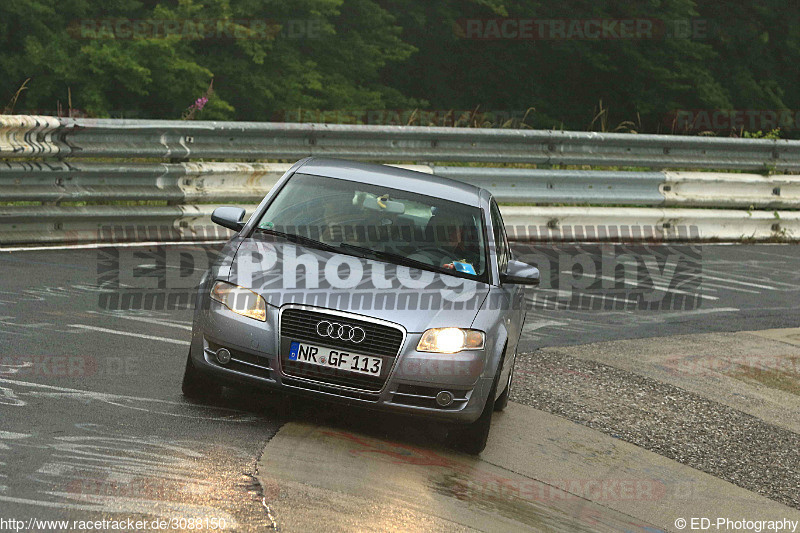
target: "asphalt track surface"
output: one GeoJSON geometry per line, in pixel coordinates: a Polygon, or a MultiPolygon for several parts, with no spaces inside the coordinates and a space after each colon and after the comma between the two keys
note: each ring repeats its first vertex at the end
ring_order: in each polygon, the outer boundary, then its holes
{"type": "MultiPolygon", "coordinates": [[[[229,530],[262,531],[275,527],[254,476],[260,451],[288,419],[283,401],[264,393],[255,396],[246,390],[228,391],[224,399],[213,407],[184,400],[179,390],[191,328],[191,310],[114,311],[98,304],[98,267],[107,252],[81,248],[77,250],[0,252],[0,489],[0,518],[89,520],[139,518],[223,520],[229,530]]],[[[621,311],[533,309],[529,311],[522,343],[523,351],[532,352],[539,347],[694,333],[796,327],[800,320],[800,247],[791,245],[710,245],[702,247],[703,288],[702,306],[687,310],[621,311]]],[[[327,404],[310,402],[290,416],[313,424],[317,412],[334,409],[327,404]]],[[[198,245],[178,245],[174,249],[199,250],[198,245]]],[[[361,416],[356,411],[338,416],[361,416]]]]}

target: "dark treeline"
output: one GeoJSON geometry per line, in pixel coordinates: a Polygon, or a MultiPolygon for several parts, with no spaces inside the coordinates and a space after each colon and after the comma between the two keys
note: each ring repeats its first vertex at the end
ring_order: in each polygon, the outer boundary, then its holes
{"type": "Polygon", "coordinates": [[[8,0],[0,3],[0,111],[100,117],[221,119],[551,128],[585,130],[740,135],[779,128],[782,137],[796,137],[800,124],[800,3],[771,0],[654,0],[629,3],[600,0],[563,0],[558,3],[532,0],[189,0],[162,2],[150,0],[8,0]]]}

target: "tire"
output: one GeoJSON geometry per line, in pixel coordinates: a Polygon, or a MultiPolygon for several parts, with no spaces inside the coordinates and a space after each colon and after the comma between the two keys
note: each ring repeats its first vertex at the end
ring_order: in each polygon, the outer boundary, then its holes
{"type": "Polygon", "coordinates": [[[507,382],[503,393],[499,396],[495,402],[494,407],[494,412],[500,412],[504,410],[507,406],[509,402],[514,369],[516,356],[512,361],[507,382]]]}
{"type": "Polygon", "coordinates": [[[191,352],[187,358],[182,384],[182,391],[184,396],[193,400],[214,402],[219,399],[222,393],[222,385],[210,379],[197,370],[192,360],[191,352]]]}
{"type": "Polygon", "coordinates": [[[472,455],[478,455],[484,450],[486,446],[491,425],[492,414],[495,408],[495,401],[493,401],[496,391],[502,366],[501,364],[493,381],[492,386],[481,414],[477,420],[467,425],[454,428],[449,431],[447,437],[447,444],[456,449],[472,455]]]}

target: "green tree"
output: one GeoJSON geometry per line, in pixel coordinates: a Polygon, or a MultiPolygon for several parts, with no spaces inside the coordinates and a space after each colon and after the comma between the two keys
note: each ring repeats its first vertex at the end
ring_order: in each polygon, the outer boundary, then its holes
{"type": "MultiPolygon", "coordinates": [[[[799,109],[798,64],[800,57],[800,4],[765,0],[742,2],[731,0],[653,0],[628,4],[603,0],[568,0],[555,4],[541,0],[254,0],[108,0],[101,5],[87,0],[10,0],[0,3],[0,99],[10,100],[25,79],[32,78],[17,103],[16,112],[55,112],[58,101],[65,110],[70,92],[73,106],[95,116],[178,118],[214,82],[214,95],[197,119],[270,120],[297,117],[297,110],[348,110],[412,108],[526,112],[526,124],[538,128],[597,129],[654,132],[671,132],[670,116],[680,109],[799,109]],[[465,21],[504,18],[547,20],[651,20],[654,25],[652,38],[474,39],[465,34],[465,21]],[[114,19],[169,21],[186,31],[176,36],[152,35],[134,39],[106,32],[92,38],[91,28],[114,19]],[[201,37],[186,30],[195,20],[227,20],[222,34],[201,37]]],[[[796,125],[782,126],[781,132],[797,136],[796,125]]],[[[774,129],[770,124],[759,124],[753,131],[774,129]]]]}
{"type": "Polygon", "coordinates": [[[17,110],[54,111],[59,101],[66,110],[69,90],[73,106],[95,116],[177,118],[214,81],[214,96],[200,115],[204,119],[266,120],[288,109],[296,107],[341,108],[367,106],[405,105],[411,102],[380,78],[381,69],[387,64],[408,59],[414,48],[402,42],[392,16],[371,0],[306,0],[289,4],[277,1],[183,0],[176,4],[111,0],[101,6],[82,0],[11,0],[0,5],[0,97],[10,98],[25,79],[32,78],[17,110]],[[181,30],[178,34],[126,38],[118,31],[103,31],[103,23],[120,19],[147,21],[174,21],[181,30]],[[193,22],[214,19],[230,21],[224,28],[241,30],[241,36],[223,32],[206,39],[187,30],[193,22]],[[291,22],[300,29],[288,35],[272,32],[291,22]],[[263,32],[252,29],[266,23],[271,31],[263,32]]]}

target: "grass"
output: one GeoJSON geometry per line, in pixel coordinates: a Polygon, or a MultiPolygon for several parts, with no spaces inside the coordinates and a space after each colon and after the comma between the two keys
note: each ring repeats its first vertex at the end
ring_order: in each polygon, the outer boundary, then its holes
{"type": "Polygon", "coordinates": [[[7,104],[2,110],[0,114],[7,114],[9,115],[14,113],[14,109],[18,100],[22,93],[28,89],[27,85],[31,78],[27,78],[18,89],[7,104]]]}

